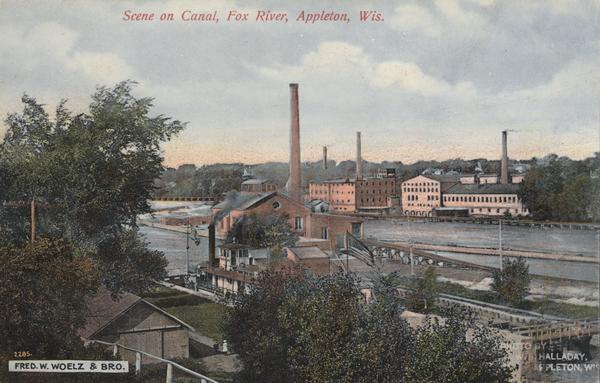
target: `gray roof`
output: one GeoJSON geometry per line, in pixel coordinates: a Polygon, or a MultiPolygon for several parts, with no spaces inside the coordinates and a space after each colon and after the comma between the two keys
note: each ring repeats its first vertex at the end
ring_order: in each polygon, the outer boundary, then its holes
{"type": "Polygon", "coordinates": [[[423,175],[424,177],[432,179],[438,181],[442,183],[448,183],[459,182],[460,178],[464,175],[457,174],[453,174],[449,175],[450,174],[447,174],[443,175],[423,175]]]}
{"type": "Polygon", "coordinates": [[[269,180],[267,179],[250,179],[243,182],[242,181],[242,185],[259,185],[264,184],[269,182],[269,180]]]}
{"type": "Polygon", "coordinates": [[[330,258],[324,251],[319,248],[315,246],[308,247],[298,247],[288,248],[293,253],[300,259],[311,259],[330,258]]]}
{"type": "Polygon", "coordinates": [[[229,210],[235,209],[238,210],[244,210],[275,195],[277,192],[255,193],[239,192],[237,193],[232,193],[228,194],[224,200],[213,207],[214,209],[229,210]]]}
{"type": "Polygon", "coordinates": [[[458,184],[453,186],[446,191],[446,194],[516,194],[519,189],[519,184],[458,184]]]}
{"type": "Polygon", "coordinates": [[[313,183],[317,184],[322,183],[353,183],[356,181],[353,179],[346,178],[344,179],[336,179],[320,181],[310,182],[313,183]]]}
{"type": "Polygon", "coordinates": [[[123,293],[117,299],[113,299],[110,291],[102,286],[97,293],[86,301],[88,309],[88,313],[84,327],[78,330],[78,335],[83,338],[90,339],[95,335],[128,311],[134,306],[139,303],[145,304],[189,329],[194,331],[194,328],[189,325],[178,318],[136,295],[129,293],[123,293]]]}

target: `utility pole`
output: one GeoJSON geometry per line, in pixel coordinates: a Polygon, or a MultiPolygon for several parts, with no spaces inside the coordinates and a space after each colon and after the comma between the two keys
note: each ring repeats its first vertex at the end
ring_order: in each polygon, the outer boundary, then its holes
{"type": "Polygon", "coordinates": [[[411,222],[411,216],[407,216],[407,220],[409,231],[409,245],[410,265],[410,270],[411,276],[414,276],[414,264],[413,243],[412,227],[411,222]]]}
{"type": "Polygon", "coordinates": [[[502,239],[502,219],[499,219],[499,247],[500,267],[500,271],[503,271],[503,258],[502,239]]]}
{"type": "Polygon", "coordinates": [[[349,239],[348,232],[346,232],[345,235],[345,243],[347,259],[346,262],[346,273],[349,273],[349,239]]]}
{"type": "Polygon", "coordinates": [[[189,251],[190,245],[189,241],[190,233],[190,222],[188,217],[187,221],[186,232],[186,269],[185,274],[188,275],[189,273],[189,251]]]}
{"type": "Polygon", "coordinates": [[[34,243],[36,235],[36,214],[35,199],[33,198],[31,202],[31,243],[34,243]]]}

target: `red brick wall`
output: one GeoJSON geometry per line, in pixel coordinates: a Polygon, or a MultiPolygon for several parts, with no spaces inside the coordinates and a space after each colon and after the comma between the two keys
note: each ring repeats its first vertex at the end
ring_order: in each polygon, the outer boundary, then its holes
{"type": "Polygon", "coordinates": [[[364,180],[356,181],[356,203],[358,208],[369,207],[388,207],[388,197],[392,196],[397,194],[396,183],[396,178],[371,178],[364,180]]]}

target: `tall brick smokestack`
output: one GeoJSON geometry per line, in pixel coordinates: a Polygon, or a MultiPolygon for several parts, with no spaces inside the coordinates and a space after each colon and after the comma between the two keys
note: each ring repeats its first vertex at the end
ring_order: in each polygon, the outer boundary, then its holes
{"type": "Polygon", "coordinates": [[[363,178],[363,165],[361,153],[361,133],[357,131],[356,144],[356,180],[362,180],[363,178]]]}
{"type": "Polygon", "coordinates": [[[290,156],[288,188],[288,195],[293,199],[299,202],[302,202],[301,186],[301,164],[300,141],[299,110],[298,84],[293,83],[289,85],[290,89],[291,103],[291,118],[290,141],[290,156]]]}
{"type": "Polygon", "coordinates": [[[502,151],[501,166],[501,170],[500,183],[503,184],[508,184],[509,182],[508,165],[507,142],[507,131],[502,131],[502,151]]]}
{"type": "Polygon", "coordinates": [[[327,157],[327,146],[323,146],[323,161],[322,165],[325,170],[328,168],[327,157]]]}

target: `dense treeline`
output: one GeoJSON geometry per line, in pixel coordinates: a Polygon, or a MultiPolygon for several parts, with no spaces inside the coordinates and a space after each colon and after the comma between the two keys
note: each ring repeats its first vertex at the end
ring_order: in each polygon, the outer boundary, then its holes
{"type": "Polygon", "coordinates": [[[538,161],[530,168],[520,189],[521,196],[528,207],[534,219],[545,220],[570,221],[600,221],[600,180],[599,176],[600,158],[600,153],[595,153],[595,156],[578,161],[554,155],[550,155],[538,161]]]}

